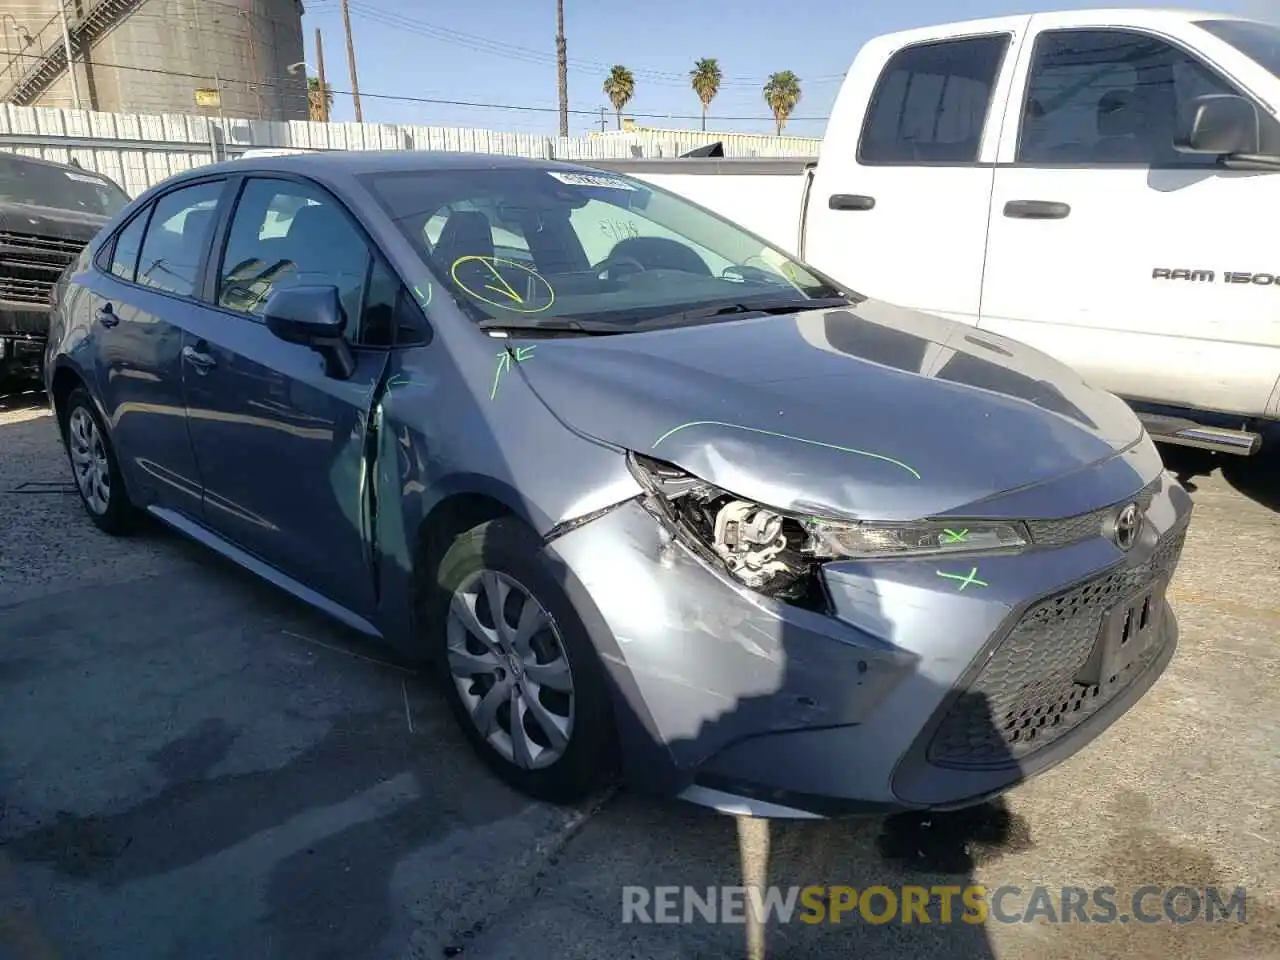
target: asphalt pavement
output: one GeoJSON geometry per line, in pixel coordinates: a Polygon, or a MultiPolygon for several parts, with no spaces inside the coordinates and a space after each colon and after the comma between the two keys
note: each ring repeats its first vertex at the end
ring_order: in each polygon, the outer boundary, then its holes
{"type": "Polygon", "coordinates": [[[1196,514],[1172,595],[1183,631],[1169,671],[1138,705],[1083,753],[994,803],[952,814],[819,822],[741,820],[613,789],[574,809],[534,804],[502,787],[471,756],[438,694],[411,667],[176,536],[155,528],[123,541],[100,534],[84,517],[42,395],[0,396],[0,958],[502,958],[911,958],[1207,958],[1237,960],[1280,957],[1280,459],[1228,464],[1226,475],[1211,458],[1181,454],[1175,462],[1195,485],[1196,514]],[[874,923],[854,910],[840,923],[706,923],[622,923],[625,888],[770,886],[931,889],[928,923],[874,923]],[[1113,887],[1122,908],[1146,884],[1159,887],[1148,908],[1161,913],[1161,891],[1176,886],[1246,890],[1246,917],[1186,922],[1054,922],[1044,914],[1022,923],[1035,888],[1113,887]],[[1005,901],[1004,920],[940,923],[941,886],[1020,889],[1005,901]]]}

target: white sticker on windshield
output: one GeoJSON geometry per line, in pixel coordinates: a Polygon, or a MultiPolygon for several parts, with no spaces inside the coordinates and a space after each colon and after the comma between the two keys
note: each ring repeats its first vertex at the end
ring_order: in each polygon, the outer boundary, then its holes
{"type": "Polygon", "coordinates": [[[64,172],[67,178],[80,182],[89,183],[98,186],[105,186],[105,182],[98,178],[86,175],[69,172],[64,172]]]}
{"type": "Polygon", "coordinates": [[[608,188],[631,191],[635,191],[636,187],[624,180],[606,175],[586,174],[568,172],[548,171],[549,175],[563,183],[572,185],[608,188]]]}

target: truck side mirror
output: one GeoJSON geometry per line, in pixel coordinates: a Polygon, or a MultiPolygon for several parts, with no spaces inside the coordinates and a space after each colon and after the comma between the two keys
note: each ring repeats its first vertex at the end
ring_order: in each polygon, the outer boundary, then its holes
{"type": "Polygon", "coordinates": [[[1255,156],[1262,152],[1263,130],[1263,118],[1255,104],[1243,97],[1222,94],[1200,96],[1191,101],[1188,119],[1175,140],[1175,148],[1182,153],[1224,156],[1255,156]]]}

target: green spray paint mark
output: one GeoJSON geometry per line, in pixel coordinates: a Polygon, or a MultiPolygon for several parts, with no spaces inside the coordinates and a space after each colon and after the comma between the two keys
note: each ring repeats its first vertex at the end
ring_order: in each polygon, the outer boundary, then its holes
{"type": "Polygon", "coordinates": [[[522,346],[510,350],[505,349],[497,354],[497,362],[490,396],[491,400],[495,400],[503,374],[510,370],[513,362],[523,362],[531,358],[537,345],[522,346]]]}
{"type": "Polygon", "coordinates": [[[427,292],[425,296],[418,286],[414,286],[414,291],[424,306],[430,305],[433,294],[433,285],[428,283],[427,292]]]}
{"type": "Polygon", "coordinates": [[[912,475],[917,480],[921,479],[921,474],[906,463],[884,455],[857,449],[733,423],[714,421],[692,421],[675,427],[658,437],[652,445],[655,449],[664,441],[675,434],[690,427],[703,426],[716,426],[742,430],[753,433],[785,439],[889,463],[912,475]]]}
{"type": "Polygon", "coordinates": [[[940,577],[959,582],[959,586],[957,592],[963,591],[967,586],[972,585],[982,587],[988,587],[989,583],[977,577],[978,567],[973,567],[969,573],[964,575],[945,572],[943,571],[934,571],[940,577]]]}
{"type": "Polygon", "coordinates": [[[940,544],[960,543],[968,540],[968,528],[958,531],[954,531],[950,529],[944,529],[940,544]]]}
{"type": "Polygon", "coordinates": [[[390,379],[387,384],[388,390],[394,389],[398,387],[408,387],[417,386],[426,388],[430,385],[419,381],[415,381],[403,374],[397,374],[390,379]]]}

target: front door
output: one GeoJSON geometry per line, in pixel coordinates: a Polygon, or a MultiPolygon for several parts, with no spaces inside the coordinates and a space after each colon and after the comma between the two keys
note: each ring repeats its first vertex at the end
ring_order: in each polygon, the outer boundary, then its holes
{"type": "Polygon", "coordinates": [[[290,179],[246,179],[228,229],[217,278],[214,300],[185,331],[183,348],[188,419],[204,486],[204,513],[206,525],[248,552],[354,612],[366,616],[373,611],[374,597],[364,499],[365,446],[370,414],[387,361],[387,350],[361,346],[361,314],[371,262],[370,248],[336,199],[313,184],[290,179]],[[357,367],[350,378],[328,377],[322,357],[310,348],[277,339],[263,322],[263,309],[272,291],[294,283],[338,286],[357,367]]]}
{"type": "Polygon", "coordinates": [[[1091,383],[1132,399],[1255,414],[1263,414],[1280,365],[1280,262],[1255,228],[1280,201],[1280,174],[1225,170],[1213,158],[1177,153],[1174,133],[1195,96],[1239,92],[1229,80],[1189,52],[1148,34],[1120,29],[1043,29],[1031,47],[1028,89],[1016,92],[1021,122],[1007,124],[993,195],[980,325],[1031,344],[1077,368],[1091,383]]]}
{"type": "Polygon", "coordinates": [[[855,69],[885,62],[881,75],[847,79],[846,89],[874,89],[867,110],[840,114],[849,124],[831,127],[808,200],[804,258],[816,267],[868,296],[976,324],[993,172],[991,165],[1011,74],[1013,32],[1026,17],[997,22],[983,35],[910,44],[894,52],[869,49],[859,57],[855,69]]]}
{"type": "Polygon", "coordinates": [[[197,519],[202,511],[201,483],[188,433],[182,386],[182,324],[200,307],[194,299],[225,180],[211,180],[173,190],[136,214],[118,233],[86,286],[95,349],[98,390],[130,490],[139,504],[157,504],[197,519]]]}

